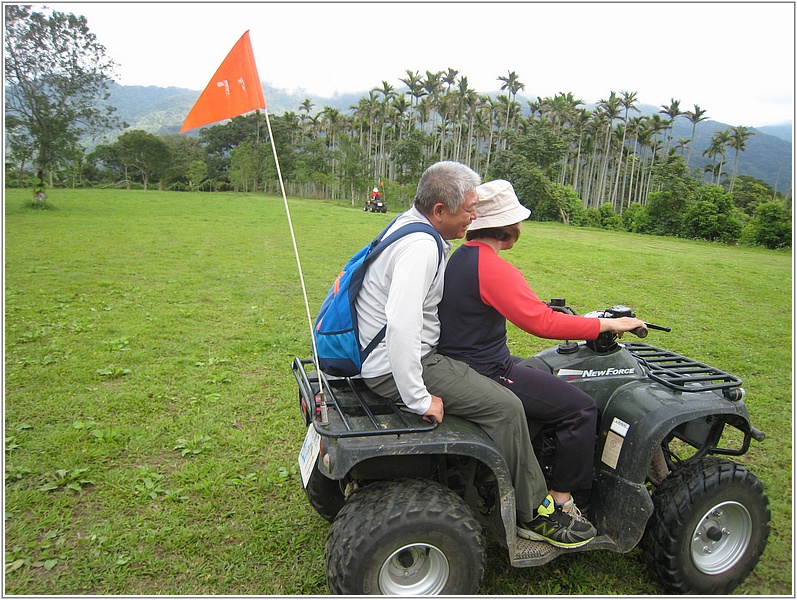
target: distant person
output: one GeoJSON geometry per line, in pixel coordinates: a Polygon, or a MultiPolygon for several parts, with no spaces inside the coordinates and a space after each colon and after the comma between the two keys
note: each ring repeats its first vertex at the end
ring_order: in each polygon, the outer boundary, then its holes
{"type": "Polygon", "coordinates": [[[522,402],[526,417],[555,428],[555,465],[549,481],[550,488],[537,517],[522,526],[519,535],[564,547],[579,547],[595,537],[596,531],[575,505],[571,492],[576,489],[587,494],[591,488],[597,420],[597,407],[592,397],[548,372],[521,363],[522,359],[511,355],[507,343],[506,320],[510,321],[523,330],[543,338],[595,340],[600,332],[609,330],[618,333],[645,326],[639,319],[626,317],[617,319],[589,318],[556,312],[538,298],[517,268],[498,256],[500,251],[512,248],[520,236],[522,221],[530,217],[530,211],[519,202],[509,181],[496,180],[477,187],[479,217],[470,225],[465,243],[453,253],[445,273],[445,290],[439,309],[441,328],[438,350],[441,354],[466,363],[474,370],[513,391],[522,402]]]}

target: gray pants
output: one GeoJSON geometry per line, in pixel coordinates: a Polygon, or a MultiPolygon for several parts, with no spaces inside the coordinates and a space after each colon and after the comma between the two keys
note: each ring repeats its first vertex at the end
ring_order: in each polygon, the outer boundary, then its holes
{"type": "MultiPolygon", "coordinates": [[[[523,405],[515,394],[495,381],[479,374],[464,363],[438,354],[434,351],[422,359],[424,382],[429,392],[444,399],[444,415],[456,415],[479,424],[496,444],[508,466],[515,490],[518,518],[522,521],[531,521],[548,492],[544,478],[533,450],[523,405]]],[[[364,379],[369,388],[383,396],[398,400],[399,396],[392,374],[380,377],[364,379]]]]}

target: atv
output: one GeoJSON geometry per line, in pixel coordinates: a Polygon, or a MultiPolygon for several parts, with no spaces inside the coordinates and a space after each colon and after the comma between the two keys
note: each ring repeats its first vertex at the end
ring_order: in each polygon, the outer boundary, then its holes
{"type": "Polygon", "coordinates": [[[373,198],[368,198],[362,210],[368,212],[387,213],[387,207],[385,201],[380,196],[373,198]]]}
{"type": "MultiPolygon", "coordinates": [[[[311,506],[332,525],[324,548],[327,583],[331,593],[349,595],[477,594],[484,571],[486,528],[507,551],[514,567],[540,566],[565,553],[605,550],[625,553],[640,545],[649,572],[669,594],[728,594],[753,571],[765,547],[771,526],[768,499],[759,480],[747,468],[727,458],[744,455],[753,439],[760,443],[766,436],[751,424],[740,378],[671,351],[635,341],[621,343],[615,334],[606,331],[593,341],[565,341],[526,360],[532,366],[547,370],[593,396],[599,409],[593,485],[589,507],[579,505],[598,530],[598,536],[581,548],[565,549],[517,536],[515,496],[507,466],[492,440],[474,423],[450,414],[440,423],[429,422],[369,390],[359,377],[339,378],[314,370],[312,360],[295,358],[291,366],[299,389],[299,401],[307,432],[299,457],[303,486],[311,506]]],[[[552,432],[530,421],[529,428],[543,474],[550,475],[554,461],[552,432]]],[[[624,305],[584,315],[615,318],[636,315],[624,305]]],[[[555,310],[576,314],[561,298],[547,303],[555,310]]],[[[634,333],[644,339],[649,329],[670,330],[648,323],[634,333]]]]}

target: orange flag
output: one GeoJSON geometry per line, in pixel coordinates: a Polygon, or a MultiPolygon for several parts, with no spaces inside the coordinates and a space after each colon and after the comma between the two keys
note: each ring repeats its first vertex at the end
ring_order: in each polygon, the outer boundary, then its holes
{"type": "Polygon", "coordinates": [[[266,109],[266,104],[256,66],[248,30],[247,30],[234,46],[217,70],[189,113],[179,133],[244,114],[257,109],[266,109]]]}

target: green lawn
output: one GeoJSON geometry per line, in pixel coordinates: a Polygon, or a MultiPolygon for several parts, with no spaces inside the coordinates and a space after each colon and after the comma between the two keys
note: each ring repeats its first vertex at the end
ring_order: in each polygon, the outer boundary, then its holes
{"type": "MultiPolygon", "coordinates": [[[[309,329],[283,199],[261,195],[201,194],[107,190],[52,190],[49,211],[25,208],[30,190],[5,190],[5,534],[7,594],[225,595],[326,594],[323,557],[328,524],[313,512],[304,497],[295,459],[304,435],[289,361],[309,355],[309,329]]],[[[647,340],[743,377],[752,421],[769,436],[739,460],[755,472],[769,491],[773,534],[758,568],[738,591],[747,595],[792,594],[792,356],[791,253],[528,223],[516,248],[504,255],[522,269],[540,298],[563,297],[580,313],[626,303],[647,321],[673,327],[670,334],[652,331],[647,340]]],[[[646,573],[636,550],[624,556],[606,551],[568,555],[536,569],[512,569],[504,550],[492,541],[482,594],[577,594],[634,595],[663,593],[646,573]]],[[[291,198],[290,207],[313,315],[342,264],[394,216],[368,213],[337,203],[291,198]]],[[[509,332],[514,354],[532,354],[552,344],[513,330],[509,332]]]]}

